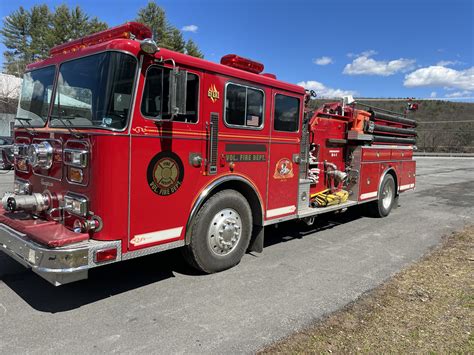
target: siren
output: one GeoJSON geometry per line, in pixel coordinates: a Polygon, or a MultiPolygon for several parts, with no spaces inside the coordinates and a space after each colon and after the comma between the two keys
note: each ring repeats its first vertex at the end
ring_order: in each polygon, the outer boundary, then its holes
{"type": "Polygon", "coordinates": [[[50,55],[53,56],[61,54],[65,54],[71,52],[75,52],[83,48],[91,46],[115,39],[133,39],[142,40],[148,38],[152,38],[152,32],[148,27],[140,23],[134,22],[127,22],[127,23],[96,33],[53,47],[50,51],[50,55]]]}
{"type": "Polygon", "coordinates": [[[221,57],[221,64],[228,66],[246,71],[257,74],[260,74],[264,69],[264,65],[258,62],[245,58],[239,56],[234,54],[229,54],[221,57]]]}

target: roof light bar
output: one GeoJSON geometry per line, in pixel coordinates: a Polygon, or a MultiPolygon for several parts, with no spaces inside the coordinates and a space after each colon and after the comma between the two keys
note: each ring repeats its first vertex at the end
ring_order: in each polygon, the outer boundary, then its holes
{"type": "Polygon", "coordinates": [[[131,39],[129,38],[141,40],[152,37],[152,31],[146,26],[136,22],[127,22],[127,23],[97,33],[53,47],[50,51],[50,55],[53,56],[61,54],[65,54],[71,52],[75,52],[83,48],[94,45],[114,39],[131,39]]]}
{"type": "Polygon", "coordinates": [[[239,69],[254,73],[259,75],[264,69],[264,65],[258,62],[245,58],[239,56],[234,54],[228,54],[221,58],[221,64],[239,69]]]}

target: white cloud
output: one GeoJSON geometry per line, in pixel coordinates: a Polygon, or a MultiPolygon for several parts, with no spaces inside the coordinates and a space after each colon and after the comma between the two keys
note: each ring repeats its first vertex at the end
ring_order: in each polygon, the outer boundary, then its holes
{"type": "Polygon", "coordinates": [[[184,32],[189,32],[196,33],[198,29],[198,26],[193,24],[185,26],[180,29],[184,32]]]}
{"type": "Polygon", "coordinates": [[[314,64],[323,66],[326,65],[333,63],[332,57],[324,56],[313,60],[313,62],[314,64]]]}
{"type": "Polygon", "coordinates": [[[350,63],[346,65],[343,71],[344,74],[353,75],[372,75],[389,76],[399,72],[404,72],[412,69],[416,61],[412,59],[399,58],[399,59],[388,61],[378,61],[370,57],[378,53],[372,49],[361,53],[350,63]]]}
{"type": "Polygon", "coordinates": [[[319,98],[339,98],[343,96],[350,95],[357,95],[357,91],[330,88],[319,82],[309,80],[311,81],[302,81],[297,83],[297,85],[301,86],[308,90],[314,90],[319,98]]]}
{"type": "Polygon", "coordinates": [[[452,61],[446,60],[447,61],[444,60],[440,61],[435,65],[440,66],[450,66],[464,64],[463,62],[456,60],[452,61]]]}
{"type": "Polygon", "coordinates": [[[369,57],[374,55],[378,54],[378,52],[374,50],[367,50],[360,53],[351,53],[353,52],[347,53],[347,57],[351,58],[363,56],[369,57]]]}
{"type": "Polygon", "coordinates": [[[357,56],[364,56],[369,57],[375,55],[379,54],[378,53],[377,51],[373,50],[368,50],[364,51],[357,56]]]}
{"type": "Polygon", "coordinates": [[[433,91],[432,93],[431,91],[430,97],[432,98],[436,98],[437,96],[437,92],[433,91]]]}
{"type": "Polygon", "coordinates": [[[451,93],[452,94],[447,94],[446,97],[451,98],[461,98],[468,97],[472,96],[472,92],[467,90],[462,90],[464,91],[459,91],[451,93]]]}
{"type": "Polygon", "coordinates": [[[434,87],[443,87],[474,91],[474,67],[463,70],[457,70],[440,66],[428,66],[430,67],[420,68],[405,76],[404,86],[409,87],[421,87],[425,86],[434,87]]]}

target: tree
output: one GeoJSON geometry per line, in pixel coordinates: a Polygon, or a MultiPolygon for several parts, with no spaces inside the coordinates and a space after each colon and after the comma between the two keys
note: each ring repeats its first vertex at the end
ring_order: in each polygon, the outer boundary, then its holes
{"type": "Polygon", "coordinates": [[[26,66],[31,63],[37,60],[46,58],[49,54],[49,49],[57,45],[107,28],[107,24],[100,21],[95,17],[91,19],[78,7],[70,10],[66,5],[61,5],[52,13],[46,4],[33,6],[29,11],[21,7],[5,18],[3,22],[3,27],[0,31],[3,43],[7,49],[4,53],[4,71],[9,74],[20,76],[22,75],[26,66]]]}
{"type": "Polygon", "coordinates": [[[33,7],[30,11],[30,26],[29,30],[30,36],[30,41],[31,61],[35,61],[39,59],[43,59],[47,57],[49,52],[49,46],[46,35],[49,30],[49,25],[51,18],[51,14],[49,9],[47,5],[39,5],[33,7]]]}
{"type": "Polygon", "coordinates": [[[170,49],[178,52],[185,53],[201,58],[203,58],[203,54],[199,50],[196,44],[190,39],[187,43],[184,39],[181,31],[169,23],[166,17],[165,11],[153,1],[150,1],[145,7],[140,9],[137,16],[136,21],[147,25],[152,31],[154,39],[155,39],[160,47],[170,49]]]}
{"type": "Polygon", "coordinates": [[[67,42],[107,28],[107,24],[99,21],[96,17],[89,21],[89,16],[83,12],[81,8],[78,6],[70,10],[66,5],[62,5],[57,7],[55,13],[52,15],[50,23],[50,29],[48,36],[49,47],[53,47],[58,44],[67,42]]]}
{"type": "Polygon", "coordinates": [[[169,35],[168,39],[166,43],[166,48],[172,49],[173,50],[177,52],[184,53],[185,49],[186,42],[183,38],[181,31],[176,28],[174,28],[169,35]]]}
{"type": "Polygon", "coordinates": [[[172,29],[166,18],[164,10],[153,1],[150,1],[146,6],[138,11],[138,16],[136,21],[144,24],[148,26],[151,30],[155,41],[159,42],[161,46],[167,41],[172,29]]]}
{"type": "Polygon", "coordinates": [[[24,66],[30,62],[29,34],[30,24],[30,14],[21,5],[19,9],[3,19],[4,24],[0,33],[2,37],[2,41],[7,49],[4,53],[5,61],[5,68],[7,73],[19,76],[22,74],[24,66]]]}
{"type": "Polygon", "coordinates": [[[200,58],[203,58],[204,56],[192,39],[189,39],[186,44],[185,47],[185,53],[192,56],[200,58]]]}

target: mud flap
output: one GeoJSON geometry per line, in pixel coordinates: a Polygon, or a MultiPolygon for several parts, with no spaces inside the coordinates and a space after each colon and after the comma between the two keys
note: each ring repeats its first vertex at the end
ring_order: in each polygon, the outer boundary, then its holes
{"type": "Polygon", "coordinates": [[[248,252],[254,252],[261,253],[263,252],[264,240],[264,227],[259,225],[253,225],[253,228],[252,237],[248,248],[248,252]]]}
{"type": "Polygon", "coordinates": [[[401,195],[396,195],[396,197],[394,199],[393,205],[392,209],[395,209],[399,207],[399,196],[401,195]]]}

